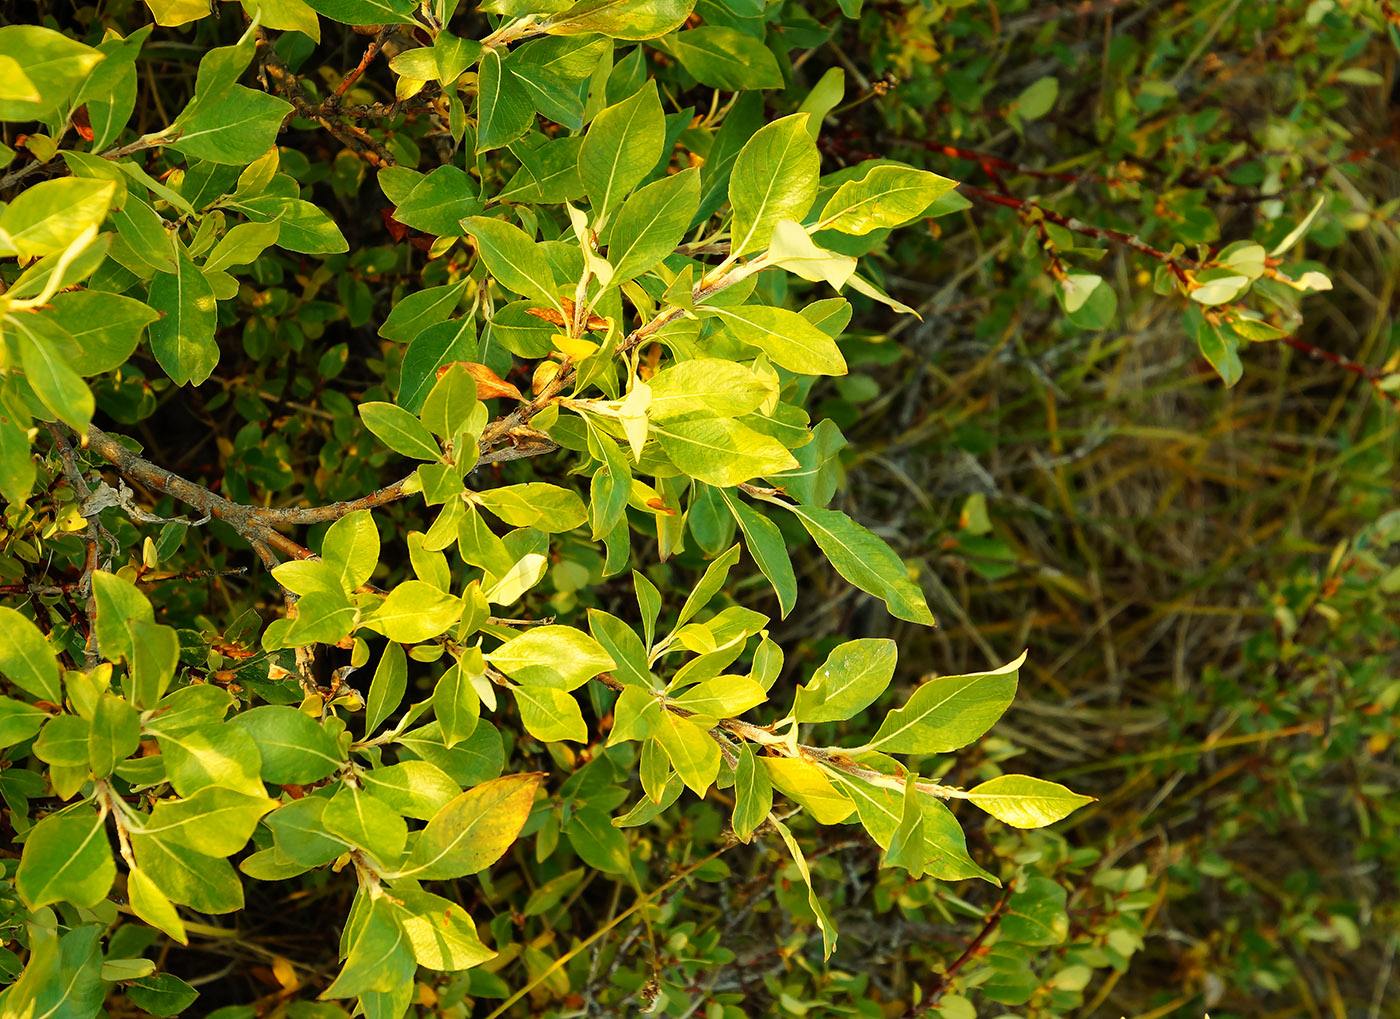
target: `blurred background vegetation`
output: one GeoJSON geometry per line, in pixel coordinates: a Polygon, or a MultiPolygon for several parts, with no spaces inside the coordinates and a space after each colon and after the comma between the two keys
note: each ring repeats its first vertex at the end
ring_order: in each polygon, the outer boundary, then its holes
{"type": "MultiPolygon", "coordinates": [[[[886,288],[921,317],[900,316],[860,298],[844,349],[853,373],[815,385],[808,406],[847,435],[838,505],[886,538],[916,568],[941,627],[931,633],[892,621],[808,551],[795,552],[804,589],[800,610],[774,630],[795,685],[843,639],[894,636],[904,676],[979,671],[1031,650],[1015,706],[989,739],[944,763],[940,781],[969,786],[1009,762],[1100,799],[1049,832],[1014,832],[992,821],[968,832],[978,862],[1064,906],[1042,930],[1025,918],[1010,926],[999,890],[877,872],[878,850],[854,831],[794,819],[842,935],[842,951],[824,965],[800,881],[771,845],[735,846],[692,884],[660,896],[661,1015],[906,1016],[930,1001],[942,1016],[1400,1016],[1400,808],[1396,805],[1400,638],[1395,394],[1400,391],[1398,13],[1386,0],[1015,0],[843,2],[785,0],[774,20],[790,88],[766,94],[769,116],[792,111],[827,70],[842,69],[846,92],[821,131],[826,173],[878,154],[962,180],[969,208],[873,241],[886,288]],[[1315,211],[1294,251],[1332,279],[1331,291],[1303,296],[1260,285],[1255,306],[1278,338],[1237,344],[1171,286],[1172,268],[1242,239],[1273,247],[1315,211]],[[1074,268],[1103,277],[1101,292],[1070,314],[1055,281],[1074,268]]],[[[151,459],[184,474],[216,479],[231,498],[354,498],[386,480],[385,455],[359,440],[351,403],[391,397],[400,346],[375,334],[396,299],[461,270],[462,249],[441,251],[391,218],[363,144],[294,118],[281,164],[341,225],[353,254],[317,261],[269,251],[236,301],[221,303],[225,370],[201,388],[167,391],[154,365],[103,381],[98,409],[144,440],[151,459]]],[[[555,969],[555,960],[632,901],[623,881],[572,868],[540,832],[465,899],[502,958],[421,994],[424,1014],[488,1015],[510,987],[535,986],[511,1014],[629,1015],[650,972],[631,927],[555,969]]],[[[153,947],[227,1019],[287,1006],[293,1018],[344,1014],[309,1000],[318,973],[330,973],[349,889],[319,875],[256,887],[236,942],[209,929],[188,948],[153,947]]],[[[708,801],[635,830],[650,889],[721,841],[727,814],[708,801]]],[[[221,18],[153,36],[140,66],[155,95],[186,96],[199,55],[242,31],[236,4],[221,18]]],[[[532,613],[630,600],[626,579],[601,583],[598,551],[582,543],[556,564],[532,613]]],[[[369,134],[400,162],[429,170],[451,146],[427,96],[373,122],[369,134]]],[[[321,44],[284,32],[277,52],[310,88],[332,89],[366,42],[324,20],[321,44]]],[[[36,13],[80,37],[148,22],[143,5],[107,0],[96,7],[39,3],[36,13]]],[[[620,811],[615,775],[560,756],[568,794],[620,811]]],[[[704,113],[711,98],[656,46],[630,58],[704,113]]],[[[162,591],[171,614],[206,620],[227,607],[211,585],[162,591]]],[[[725,541],[693,520],[694,547],[656,570],[696,570],[725,541]]],[[[376,63],[346,96],[362,105],[392,101],[394,76],[376,63]]],[[[244,565],[216,522],[190,565],[244,565]]],[[[703,0],[696,11],[709,23],[754,16],[745,4],[703,0]]],[[[548,459],[493,467],[491,478],[519,482],[550,469],[548,459]]],[[[768,611],[771,594],[757,575],[734,596],[768,611]]],[[[515,746],[510,767],[546,764],[540,747],[515,746]]],[[[483,15],[463,9],[464,37],[488,32],[483,15]]]]}

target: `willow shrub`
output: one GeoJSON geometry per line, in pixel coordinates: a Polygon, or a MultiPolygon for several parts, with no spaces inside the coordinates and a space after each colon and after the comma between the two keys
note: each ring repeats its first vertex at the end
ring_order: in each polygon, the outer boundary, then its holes
{"type": "MultiPolygon", "coordinates": [[[[815,380],[846,373],[840,338],[858,298],[893,305],[861,264],[893,228],[963,207],[951,179],[879,159],[822,173],[817,134],[843,92],[834,78],[793,93],[789,48],[815,46],[828,30],[796,6],[651,0],[493,2],[466,13],[447,0],[264,0],[242,4],[151,0],[150,11],[118,3],[78,28],[17,23],[0,28],[1,116],[12,127],[0,225],[0,454],[6,607],[0,609],[0,787],[19,852],[5,863],[4,1015],[95,1016],[117,982],[134,1006],[165,1016],[191,1006],[196,990],[146,957],[128,916],[181,943],[243,906],[249,882],[354,883],[336,975],[311,990],[377,1017],[399,1017],[421,998],[414,975],[492,967],[515,989],[538,986],[529,951],[494,927],[486,944],[459,895],[527,835],[541,864],[555,857],[636,885],[642,921],[654,919],[634,859],[634,831],[700,797],[724,805],[732,831],[692,847],[703,863],[734,840],[776,839],[805,877],[804,846],[785,823],[800,810],[821,825],[858,825],[911,878],[997,880],[972,859],[948,801],[965,800],[1015,827],[1051,824],[1088,799],[1037,777],[1006,774],[964,791],[921,778],[923,763],[977,741],[1014,699],[1019,660],[988,673],[930,679],[877,710],[898,669],[893,640],[851,639],[795,690],[756,601],[787,615],[800,601],[789,545],[807,535],[841,576],[907,622],[933,625],[919,582],[881,538],[829,505],[839,479],[840,430],[803,409],[815,380]],[[356,26],[369,48],[339,81],[308,72],[313,47],[334,23],[356,26]],[[221,466],[172,474],[165,462],[202,430],[221,466]],[[169,27],[192,23],[198,74],[160,81],[150,72],[189,49],[169,27]],[[340,201],[377,186],[393,214],[345,223],[340,201]],[[789,276],[819,284],[820,296],[794,311],[784,301],[789,276]],[[378,95],[360,75],[387,59],[394,95],[378,95]],[[755,565],[772,594],[737,581],[755,565]],[[702,569],[658,568],[683,554],[702,569]]],[[[809,895],[825,954],[838,940],[819,895],[809,895]]]]}

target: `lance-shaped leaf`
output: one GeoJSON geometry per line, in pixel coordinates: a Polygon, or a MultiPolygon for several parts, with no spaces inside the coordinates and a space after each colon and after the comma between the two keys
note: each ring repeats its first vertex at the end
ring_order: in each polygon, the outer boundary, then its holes
{"type": "Polygon", "coordinates": [[[563,309],[555,294],[556,288],[553,273],[543,252],[535,242],[519,228],[501,220],[477,216],[464,220],[463,225],[476,243],[487,269],[504,287],[523,296],[551,304],[563,315],[563,309]]]}
{"type": "Polygon", "coordinates": [[[15,880],[17,892],[31,910],[64,899],[84,908],[94,907],[105,898],[115,878],[115,867],[105,823],[96,812],[86,809],[78,812],[46,817],[33,827],[26,838],[15,880]]]}
{"type": "Polygon", "coordinates": [[[613,269],[612,283],[618,284],[642,274],[673,253],[685,235],[698,208],[700,193],[699,170],[690,168],[642,187],[623,204],[609,235],[607,254],[613,269]]]}
{"type": "Polygon", "coordinates": [[[1018,671],[1027,656],[1024,652],[1016,660],[996,670],[974,674],[939,677],[920,686],[904,706],[893,711],[886,717],[873,740],[862,749],[905,754],[945,754],[967,745],[983,735],[1011,704],[1016,692],[1018,671]]]}
{"type": "Polygon", "coordinates": [[[893,675],[897,659],[896,642],[886,639],[860,639],[842,644],[834,649],[809,682],[797,690],[793,716],[801,723],[839,721],[850,719],[874,702],[887,687],[893,675]]]}
{"type": "Polygon", "coordinates": [[[575,628],[561,625],[545,625],[531,628],[509,640],[485,656],[493,666],[523,684],[573,690],[595,676],[614,668],[614,660],[595,639],[575,628]]]}
{"type": "Polygon", "coordinates": [[[691,720],[667,711],[662,713],[655,736],[684,784],[699,796],[703,796],[718,774],[721,757],[719,747],[707,731],[691,720]]]}
{"type": "Polygon", "coordinates": [[[1095,798],[1075,793],[1058,783],[1023,775],[1003,775],[983,783],[968,792],[967,798],[976,805],[998,819],[1014,827],[1025,829],[1044,827],[1065,817],[1095,798]]]}
{"type": "Polygon", "coordinates": [[[777,440],[733,419],[696,417],[692,416],[652,425],[663,450],[677,468],[695,479],[718,488],[731,488],[754,478],[787,470],[797,465],[790,451],[777,440]]]}
{"type": "Polygon", "coordinates": [[[793,858],[800,873],[809,890],[808,902],[815,915],[823,937],[824,957],[829,959],[835,948],[837,940],[837,932],[821,901],[812,885],[810,871],[800,848],[790,830],[780,821],[775,818],[771,822],[779,833],[793,858]]]}
{"type": "Polygon", "coordinates": [[[656,165],[661,156],[665,135],[665,122],[655,84],[649,84],[624,101],[602,111],[590,125],[579,153],[579,174],[593,210],[593,220],[601,222],[656,165]]]}
{"type": "Polygon", "coordinates": [[[834,340],[800,314],[783,308],[750,304],[733,307],[713,307],[707,308],[721,320],[736,339],[759,348],[775,363],[796,373],[810,375],[845,375],[848,368],[834,340]]]}
{"type": "Polygon", "coordinates": [[[544,776],[540,773],[523,773],[498,778],[481,784],[461,794],[441,809],[426,826],[416,842],[405,867],[397,876],[423,880],[456,878],[475,873],[495,862],[516,839],[530,813],[536,791],[544,776]]]}
{"type": "Polygon", "coordinates": [[[38,627],[30,620],[11,608],[0,606],[0,672],[11,682],[33,696],[46,700],[53,704],[61,704],[62,700],[57,659],[38,627]]]}
{"type": "Polygon", "coordinates": [[[937,200],[957,186],[957,182],[930,172],[903,166],[886,164],[873,167],[861,180],[842,183],[823,209],[820,218],[823,227],[854,235],[864,235],[878,229],[899,226],[919,216],[937,200]]]}
{"type": "Polygon", "coordinates": [[[210,284],[182,247],[178,253],[178,269],[176,273],[157,273],[151,285],[147,303],[163,316],[149,326],[150,343],[157,360],[176,385],[199,384],[207,380],[219,360],[220,352],[214,339],[216,300],[210,284]]]}
{"type": "Polygon", "coordinates": [[[735,160],[729,182],[729,195],[733,213],[731,228],[733,255],[740,256],[766,250],[778,220],[784,219],[801,222],[816,197],[820,157],[807,125],[809,113],[797,113],[770,123],[758,130],[742,148],[735,160]]]}
{"type": "Polygon", "coordinates": [[[513,689],[523,724],[530,735],[543,742],[569,741],[583,743],[588,742],[588,730],[577,700],[569,693],[556,686],[521,685],[513,689]]]}
{"type": "Polygon", "coordinates": [[[933,619],[922,593],[912,581],[899,557],[877,536],[839,511],[786,503],[778,503],[794,513],[839,573],[852,584],[884,601],[891,614],[918,624],[933,625],[933,619]]]}
{"type": "Polygon", "coordinates": [[[779,602],[781,616],[785,618],[794,606],[797,598],[797,582],[787,545],[778,527],[766,517],[744,503],[730,490],[720,490],[721,496],[740,527],[748,551],[772,586],[779,602]]]}
{"type": "Polygon", "coordinates": [[[552,35],[569,36],[601,34],[619,41],[638,41],[657,38],[675,30],[688,19],[695,5],[694,0],[581,0],[566,10],[545,22],[545,31],[552,35]]]}
{"type": "Polygon", "coordinates": [[[401,407],[385,402],[368,402],[360,405],[359,413],[367,428],[387,446],[402,455],[419,460],[436,461],[442,457],[442,453],[432,435],[419,419],[401,407]]]}

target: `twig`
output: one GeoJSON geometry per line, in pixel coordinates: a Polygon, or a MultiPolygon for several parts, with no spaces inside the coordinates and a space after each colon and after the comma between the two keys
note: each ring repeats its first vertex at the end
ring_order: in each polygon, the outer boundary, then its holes
{"type": "Polygon", "coordinates": [[[384,45],[397,29],[397,25],[384,25],[368,46],[358,65],[345,75],[333,94],[323,105],[328,110],[334,110],[338,108],[341,99],[367,69],[384,45]]]}
{"type": "Polygon", "coordinates": [[[252,508],[235,503],[148,461],[130,450],[95,425],[89,425],[87,439],[88,448],[111,463],[128,479],[170,496],[228,524],[256,549],[261,544],[292,558],[305,559],[314,555],[309,549],[277,532],[268,524],[254,515],[252,508]]]}
{"type": "Polygon", "coordinates": [[[1012,891],[1012,886],[1009,882],[1000,899],[985,920],[981,929],[961,954],[926,990],[924,1000],[919,1004],[911,1007],[905,1014],[905,1019],[911,1019],[924,1014],[938,1004],[952,979],[960,970],[977,952],[981,946],[997,927],[1007,907],[1012,891]]]}
{"type": "MultiPolygon", "coordinates": [[[[86,518],[86,531],[84,539],[86,550],[81,577],[76,590],[86,601],[85,610],[88,627],[85,649],[85,665],[90,671],[100,663],[100,651],[97,644],[96,615],[96,603],[92,585],[92,576],[98,567],[99,547],[103,532],[100,524],[95,515],[86,518]]],[[[73,447],[58,425],[50,423],[48,427],[63,466],[64,475],[80,504],[86,502],[92,493],[78,466],[73,447]]]]}

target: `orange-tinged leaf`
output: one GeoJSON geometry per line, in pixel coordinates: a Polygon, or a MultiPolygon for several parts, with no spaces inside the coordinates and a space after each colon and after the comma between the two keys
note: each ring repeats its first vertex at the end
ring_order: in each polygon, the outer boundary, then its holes
{"type": "Polygon", "coordinates": [[[440,380],[454,365],[461,365],[476,381],[478,398],[482,400],[500,397],[507,397],[522,401],[524,397],[516,386],[502,379],[486,365],[474,362],[455,361],[438,368],[435,377],[440,380]]]}
{"type": "Polygon", "coordinates": [[[422,832],[405,867],[397,876],[422,880],[456,878],[476,873],[498,860],[516,839],[530,813],[537,789],[544,777],[543,773],[532,772],[504,776],[478,785],[454,798],[437,811],[422,832]]]}

